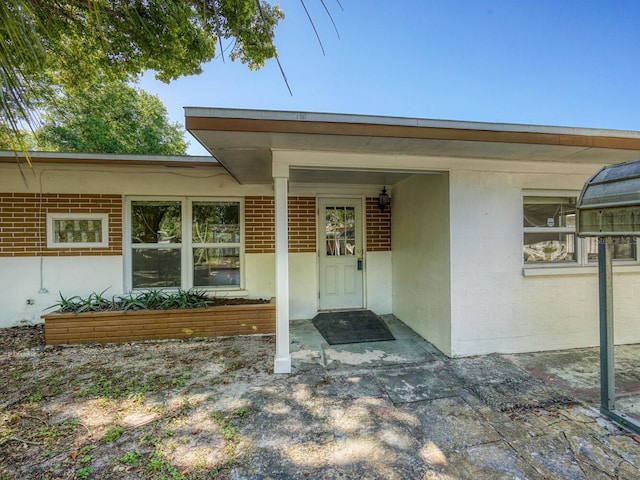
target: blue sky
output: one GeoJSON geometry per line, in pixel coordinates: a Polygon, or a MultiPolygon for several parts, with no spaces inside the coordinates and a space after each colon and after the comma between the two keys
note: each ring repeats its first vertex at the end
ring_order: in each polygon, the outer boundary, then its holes
{"type": "MultiPolygon", "coordinates": [[[[299,0],[284,0],[279,3],[287,16],[276,29],[276,45],[294,96],[290,96],[275,62],[271,60],[261,71],[250,71],[243,64],[218,59],[204,66],[203,75],[183,78],[166,85],[145,74],[139,86],[158,95],[167,107],[171,120],[184,123],[183,106],[222,107],[365,114],[444,119],[640,130],[640,3],[636,0],[501,0],[497,1],[447,0],[400,0],[396,2],[372,0],[339,0],[325,0],[339,29],[339,40],[319,0],[305,0],[321,37],[326,54],[322,52],[299,0]]],[[[188,134],[191,154],[207,154],[188,134]]]]}

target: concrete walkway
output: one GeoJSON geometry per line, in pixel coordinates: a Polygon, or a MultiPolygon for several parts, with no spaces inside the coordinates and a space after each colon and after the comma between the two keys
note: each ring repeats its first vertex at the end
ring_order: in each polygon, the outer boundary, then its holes
{"type": "MultiPolygon", "coordinates": [[[[567,374],[562,370],[566,352],[523,355],[492,355],[450,360],[391,315],[384,318],[397,341],[334,346],[328,346],[310,322],[294,322],[290,333],[294,373],[288,376],[275,376],[268,385],[256,386],[243,394],[243,401],[259,414],[242,431],[243,438],[231,476],[236,479],[290,478],[435,479],[640,479],[640,441],[601,416],[590,402],[594,379],[587,359],[589,351],[575,353],[575,364],[583,373],[567,374]]],[[[638,387],[635,375],[627,379],[638,387]]],[[[629,362],[635,361],[634,352],[630,351],[629,362]]]]}

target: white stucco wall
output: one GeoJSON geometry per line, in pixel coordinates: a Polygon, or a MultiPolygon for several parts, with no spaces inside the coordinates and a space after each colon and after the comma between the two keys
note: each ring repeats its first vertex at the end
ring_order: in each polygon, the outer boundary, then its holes
{"type": "MultiPolygon", "coordinates": [[[[311,319],[316,315],[318,310],[318,266],[316,253],[289,253],[290,303],[290,320],[311,319]]],[[[391,313],[391,252],[368,252],[367,257],[366,276],[367,280],[366,299],[366,307],[379,314],[391,313]]],[[[262,298],[269,298],[275,294],[274,272],[275,268],[275,254],[270,254],[245,254],[246,288],[254,296],[262,298]]]]}
{"type": "Polygon", "coordinates": [[[379,315],[392,313],[392,294],[393,290],[392,271],[392,251],[385,252],[367,252],[365,260],[366,288],[366,307],[372,311],[379,315]]]}
{"type": "MultiPolygon", "coordinates": [[[[459,356],[499,352],[520,352],[593,346],[598,344],[598,286],[595,266],[565,269],[561,266],[535,270],[536,276],[525,275],[522,256],[522,196],[528,189],[556,191],[579,191],[588,176],[583,173],[556,175],[551,174],[469,171],[452,171],[451,176],[451,243],[452,355],[459,356]]],[[[640,273],[630,273],[638,267],[630,267],[627,272],[614,274],[615,333],[617,343],[634,343],[640,341],[640,325],[635,314],[640,308],[640,273]]]]}
{"type": "Polygon", "coordinates": [[[393,313],[404,322],[446,354],[451,355],[451,335],[450,320],[451,316],[449,235],[449,198],[447,173],[436,175],[416,175],[393,186],[392,233],[393,263],[392,273],[393,283],[393,313]]]}
{"type": "Polygon", "coordinates": [[[99,257],[92,256],[88,257],[0,257],[0,328],[25,323],[39,323],[41,314],[50,312],[47,308],[59,302],[61,293],[66,297],[77,295],[85,296],[93,292],[100,293],[106,289],[105,296],[111,296],[122,292],[122,279],[123,273],[121,256],[109,256],[99,257]],[[33,300],[33,305],[28,305],[27,300],[33,300]]]}
{"type": "Polygon", "coordinates": [[[272,298],[275,294],[275,255],[272,253],[261,253],[259,254],[245,254],[244,260],[245,272],[245,287],[247,291],[251,292],[252,296],[259,298],[272,298]]]}
{"type": "Polygon", "coordinates": [[[303,319],[311,319],[316,315],[318,306],[318,282],[317,255],[314,253],[289,253],[289,266],[290,320],[303,319]]]}
{"type": "MultiPolygon", "coordinates": [[[[397,183],[392,190],[393,215],[392,219],[393,313],[446,353],[457,356],[499,352],[519,352],[591,346],[598,343],[598,296],[596,267],[549,268],[544,276],[523,275],[522,244],[522,196],[526,190],[569,191],[578,193],[586,180],[603,165],[598,163],[589,164],[566,161],[513,161],[484,159],[313,152],[280,152],[279,161],[312,167],[341,168],[345,165],[365,169],[425,172],[450,172],[450,200],[438,206],[441,212],[450,211],[450,230],[438,232],[428,220],[439,200],[427,201],[428,189],[426,185],[412,185],[407,181],[397,183]],[[450,290],[444,278],[426,291],[424,286],[434,268],[433,259],[425,258],[422,246],[444,239],[450,238],[450,290]],[[445,315],[433,314],[434,310],[446,311],[446,302],[450,302],[450,324],[445,315]]],[[[640,267],[614,267],[615,338],[617,343],[640,343],[640,325],[635,314],[640,310],[640,267]]]]}

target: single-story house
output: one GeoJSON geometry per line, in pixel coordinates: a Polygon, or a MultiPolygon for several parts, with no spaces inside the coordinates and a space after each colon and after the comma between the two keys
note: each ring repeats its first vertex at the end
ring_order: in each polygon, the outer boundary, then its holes
{"type": "MultiPolygon", "coordinates": [[[[312,318],[320,310],[367,308],[379,314],[392,313],[450,357],[502,352],[507,353],[593,346],[598,345],[597,239],[578,239],[575,228],[576,200],[585,181],[602,166],[640,158],[640,132],[354,115],[186,107],[186,128],[213,157],[162,157],[127,155],[32,153],[33,168],[16,166],[15,152],[0,152],[0,326],[39,321],[42,310],[57,301],[59,293],[81,295],[110,288],[110,294],[149,288],[207,288],[219,295],[276,298],[276,372],[290,372],[289,321],[312,318]]],[[[617,344],[640,342],[640,262],[635,238],[622,238],[616,243],[614,273],[617,344]]]]}

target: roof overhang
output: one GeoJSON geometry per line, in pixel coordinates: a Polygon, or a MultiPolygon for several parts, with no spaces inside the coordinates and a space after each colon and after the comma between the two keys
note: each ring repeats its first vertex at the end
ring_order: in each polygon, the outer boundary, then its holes
{"type": "MultiPolygon", "coordinates": [[[[183,167],[195,167],[206,166],[220,167],[219,162],[214,158],[207,156],[171,156],[149,155],[109,154],[45,152],[34,151],[28,153],[29,161],[35,164],[84,164],[107,165],[150,166],[183,167]]],[[[0,151],[0,163],[26,162],[25,152],[8,151],[0,151]]]]}
{"type": "Polygon", "coordinates": [[[328,151],[374,154],[411,155],[502,160],[592,163],[617,163],[637,158],[640,154],[640,132],[581,128],[436,120],[411,118],[337,114],[193,107],[185,107],[186,129],[241,183],[271,183],[272,150],[328,151]]]}

